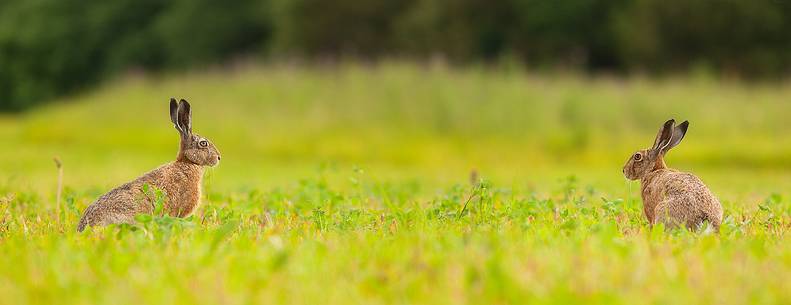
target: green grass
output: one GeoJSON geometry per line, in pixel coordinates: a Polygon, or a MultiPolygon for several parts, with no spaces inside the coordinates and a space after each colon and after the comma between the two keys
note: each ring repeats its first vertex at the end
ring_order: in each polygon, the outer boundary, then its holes
{"type": "Polygon", "coordinates": [[[233,71],[210,71],[179,75],[129,77],[19,116],[0,117],[0,265],[0,304],[235,304],[264,303],[305,304],[459,304],[542,303],[691,304],[786,303],[791,297],[791,248],[788,237],[791,221],[791,127],[788,123],[790,85],[741,84],[694,77],[659,80],[531,74],[491,68],[451,69],[390,62],[373,68],[349,63],[334,68],[259,66],[233,71]],[[166,114],[169,96],[189,98],[193,106],[194,130],[212,140],[223,154],[222,164],[207,173],[202,208],[185,221],[156,216],[133,226],[99,228],[80,234],[74,232],[81,211],[103,192],[175,157],[178,137],[166,114]],[[638,182],[626,182],[619,169],[633,151],[650,145],[660,124],[669,117],[692,121],[686,140],[667,156],[669,165],[698,174],[722,200],[727,218],[719,234],[649,229],[642,213],[638,182]],[[56,175],[53,156],[63,159],[65,190],[59,207],[55,205],[56,175]],[[480,178],[470,182],[473,170],[480,178]]]}

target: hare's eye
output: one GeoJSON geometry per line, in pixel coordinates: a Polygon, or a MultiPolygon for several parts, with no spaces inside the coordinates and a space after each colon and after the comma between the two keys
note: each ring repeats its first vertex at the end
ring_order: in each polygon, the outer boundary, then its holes
{"type": "Polygon", "coordinates": [[[200,140],[202,141],[198,141],[200,142],[198,143],[200,147],[204,147],[204,148],[208,146],[208,141],[204,140],[200,140]]]}
{"type": "Polygon", "coordinates": [[[635,153],[633,157],[635,161],[641,161],[642,159],[642,154],[640,153],[635,153]]]}

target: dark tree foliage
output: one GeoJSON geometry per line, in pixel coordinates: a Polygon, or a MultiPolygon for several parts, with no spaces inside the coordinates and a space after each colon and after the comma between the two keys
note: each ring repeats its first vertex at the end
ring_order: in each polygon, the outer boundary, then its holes
{"type": "Polygon", "coordinates": [[[262,2],[244,0],[229,2],[205,0],[116,0],[112,1],[92,0],[3,0],[0,10],[0,111],[17,111],[25,109],[39,102],[89,86],[118,73],[133,69],[158,70],[168,68],[183,68],[220,62],[226,58],[262,48],[268,37],[269,27],[262,2]]]}
{"type": "Polygon", "coordinates": [[[568,67],[589,71],[619,71],[674,72],[701,66],[717,73],[753,78],[788,77],[791,65],[791,0],[495,0],[232,0],[226,1],[204,0],[1,0],[0,5],[0,111],[19,111],[46,100],[84,88],[129,70],[186,69],[225,62],[239,56],[274,57],[298,57],[307,60],[347,57],[375,60],[382,57],[431,58],[439,55],[456,64],[493,61],[504,57],[515,58],[532,67],[568,67]]]}

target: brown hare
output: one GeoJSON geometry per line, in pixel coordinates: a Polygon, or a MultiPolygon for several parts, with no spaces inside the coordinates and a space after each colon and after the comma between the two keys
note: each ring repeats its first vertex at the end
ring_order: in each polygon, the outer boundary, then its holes
{"type": "Polygon", "coordinates": [[[192,133],[191,114],[190,104],[183,99],[178,102],[171,97],[170,104],[170,114],[171,120],[180,134],[180,147],[175,161],[163,165],[130,182],[113,189],[99,198],[85,210],[79,222],[77,230],[82,231],[88,226],[101,226],[117,223],[133,223],[137,214],[152,213],[154,209],[154,199],[143,191],[145,184],[165,192],[164,211],[173,217],[185,217],[193,213],[199,203],[201,195],[201,186],[204,166],[216,166],[220,160],[220,153],[212,143],[205,138],[192,133]]]}
{"type": "Polygon", "coordinates": [[[631,180],[640,180],[644,214],[652,226],[658,223],[663,223],[669,229],[683,225],[690,229],[697,229],[706,221],[718,231],[724,214],[720,202],[699,178],[689,173],[682,172],[667,168],[663,158],[669,150],[679,144],[684,137],[689,125],[687,120],[675,127],[675,121],[671,119],[662,126],[656,138],[652,148],[638,151],[631,156],[624,166],[623,171],[625,177],[631,180]]]}

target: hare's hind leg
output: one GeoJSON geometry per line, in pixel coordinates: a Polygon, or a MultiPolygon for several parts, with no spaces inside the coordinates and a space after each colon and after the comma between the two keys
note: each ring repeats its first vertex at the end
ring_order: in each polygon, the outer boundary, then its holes
{"type": "Polygon", "coordinates": [[[686,224],[685,216],[682,210],[679,206],[682,203],[677,200],[671,199],[666,199],[661,202],[655,206],[654,215],[655,219],[654,220],[654,224],[663,223],[666,229],[674,229],[682,225],[686,224]]]}
{"type": "Polygon", "coordinates": [[[132,224],[135,220],[135,213],[133,212],[115,210],[109,207],[94,204],[87,209],[78,224],[77,231],[82,232],[87,226],[103,226],[120,223],[127,223],[132,224]]]}
{"type": "Polygon", "coordinates": [[[77,230],[78,232],[82,232],[87,226],[92,226],[96,222],[95,217],[96,219],[95,211],[96,207],[96,203],[94,203],[87,207],[80,219],[78,223],[77,230]]]}
{"type": "Polygon", "coordinates": [[[111,224],[125,223],[132,224],[135,222],[135,216],[140,212],[144,212],[135,203],[131,196],[112,194],[115,196],[109,196],[103,197],[98,201],[87,208],[78,225],[78,231],[83,231],[88,226],[105,226],[111,224]]]}

